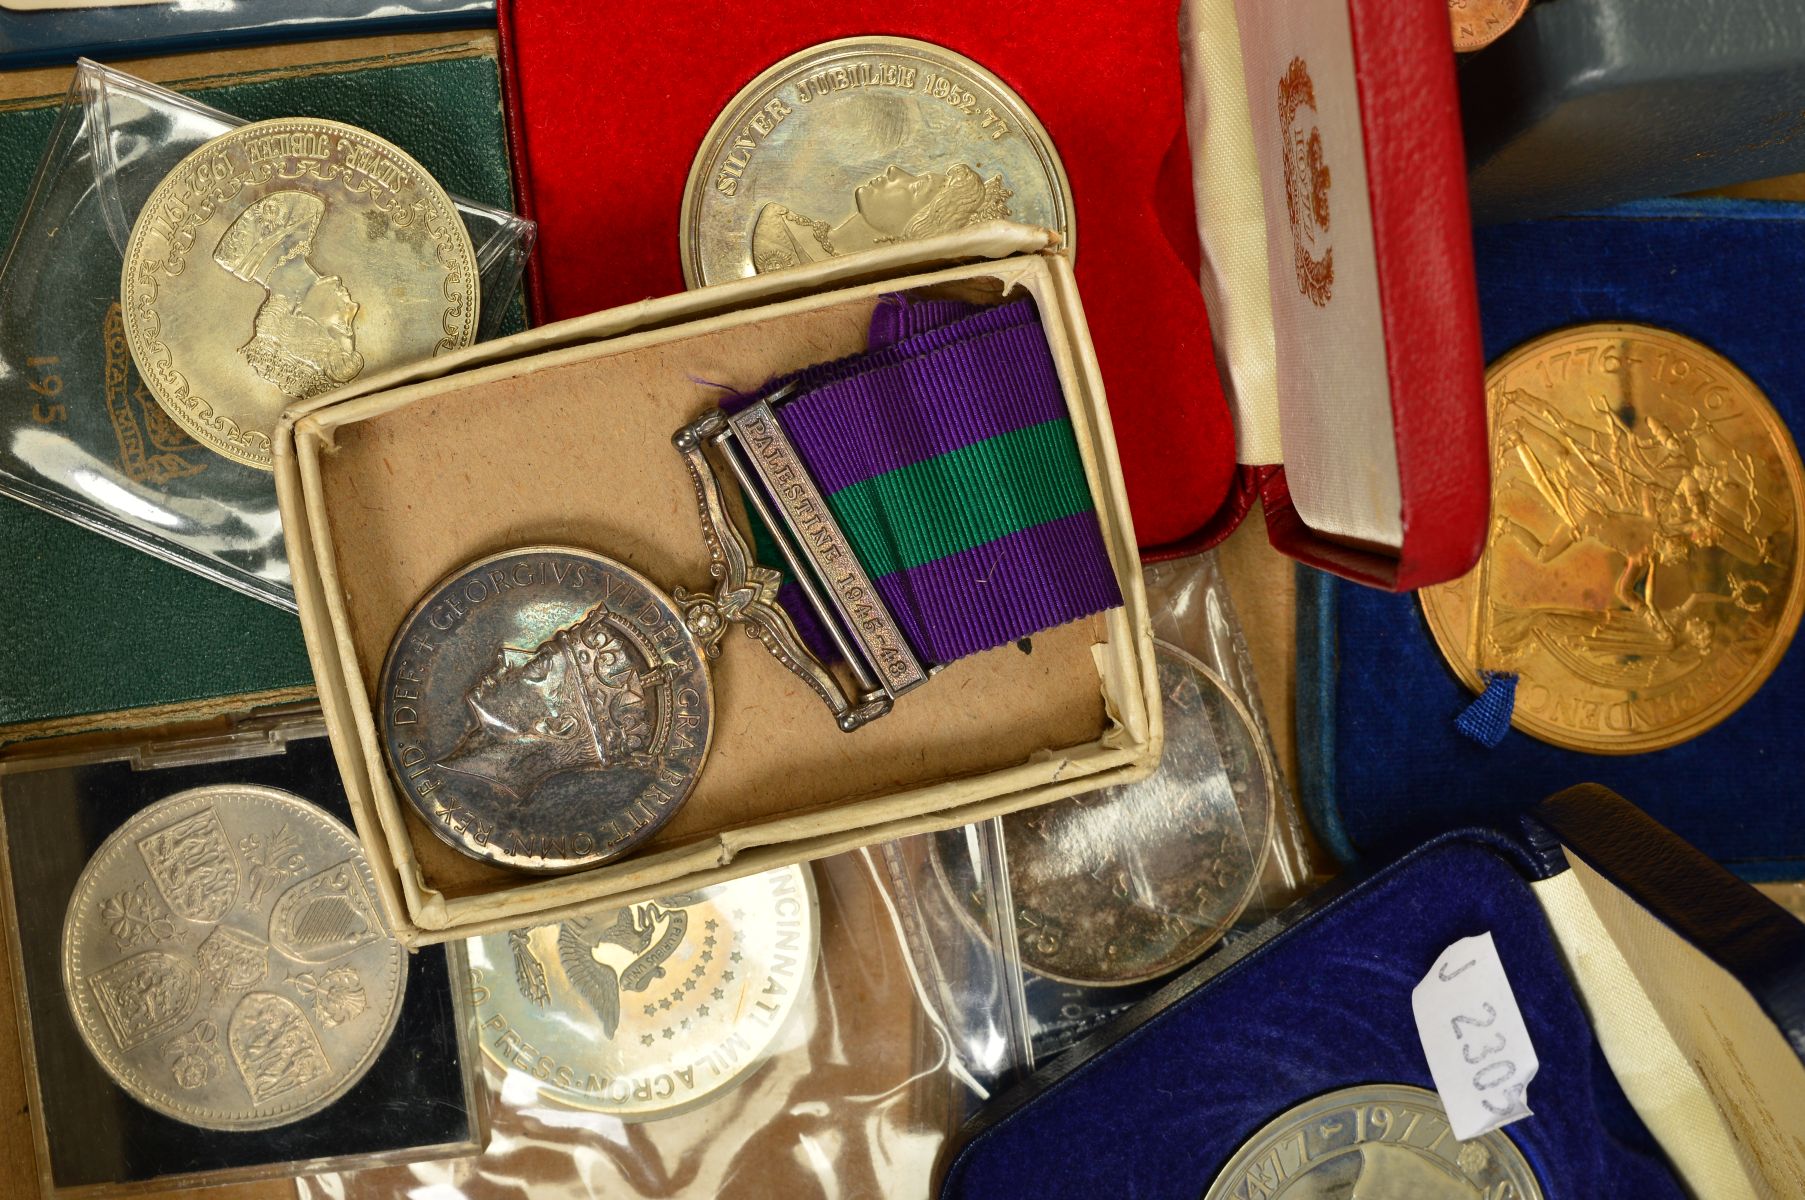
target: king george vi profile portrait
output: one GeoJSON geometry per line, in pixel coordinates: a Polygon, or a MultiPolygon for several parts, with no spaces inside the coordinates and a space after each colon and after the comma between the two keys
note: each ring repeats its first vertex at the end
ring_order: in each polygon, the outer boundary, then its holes
{"type": "Polygon", "coordinates": [[[673,668],[663,665],[642,672],[597,605],[576,622],[561,628],[531,650],[504,646],[494,669],[480,679],[465,697],[470,722],[457,744],[437,762],[444,771],[480,778],[517,802],[526,802],[543,782],[565,772],[592,768],[651,767],[661,749],[657,695],[673,668]]]}
{"type": "Polygon", "coordinates": [[[765,204],[756,217],[751,236],[753,269],[759,273],[780,270],[890,243],[913,240],[1009,216],[1008,200],[1012,195],[998,174],[984,180],[973,167],[960,163],[941,171],[911,174],[894,164],[853,191],[853,212],[836,224],[804,216],[776,203],[765,204]]]}
{"type": "Polygon", "coordinates": [[[337,388],[358,376],[365,362],[355,345],[355,320],[360,308],[337,275],[322,275],[309,259],[325,207],[321,198],[302,191],[281,191],[266,195],[245,209],[227,229],[213,252],[214,261],[234,277],[264,287],[266,296],[254,317],[252,338],[238,349],[253,370],[292,399],[308,398],[337,388]]]}

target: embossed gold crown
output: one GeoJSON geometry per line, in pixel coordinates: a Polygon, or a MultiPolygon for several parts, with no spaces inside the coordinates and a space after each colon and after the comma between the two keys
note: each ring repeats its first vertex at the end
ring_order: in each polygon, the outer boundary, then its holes
{"type": "Polygon", "coordinates": [[[654,714],[647,693],[663,681],[668,669],[661,666],[644,673],[636,668],[625,647],[608,624],[600,604],[579,621],[559,629],[532,651],[504,648],[503,668],[516,669],[541,656],[554,653],[566,659],[565,686],[558,697],[560,715],[579,719],[582,728],[569,731],[588,740],[599,763],[610,765],[655,751],[654,714]]]}
{"type": "Polygon", "coordinates": [[[250,206],[233,221],[215,249],[214,256],[216,263],[241,280],[265,285],[275,268],[309,250],[324,213],[324,202],[319,198],[306,192],[284,191],[267,195],[250,206]]]}

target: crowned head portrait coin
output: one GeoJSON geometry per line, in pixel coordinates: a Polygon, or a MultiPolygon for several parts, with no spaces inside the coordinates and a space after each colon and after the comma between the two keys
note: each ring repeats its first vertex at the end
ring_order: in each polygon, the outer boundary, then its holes
{"type": "Polygon", "coordinates": [[[1070,184],[1053,142],[1025,102],[999,78],[968,58],[927,42],[895,37],[859,37],[826,42],[788,57],[751,80],[722,112],[697,152],[682,202],[681,249],[686,284],[692,287],[779,270],[897,242],[911,241],[993,220],[1009,220],[1053,229],[1074,246],[1070,184]]]}
{"type": "Polygon", "coordinates": [[[62,973],[68,1003],[83,1041],[109,1076],[135,1100],[174,1120],[210,1129],[247,1131],[287,1124],[318,1113],[351,1089],[382,1053],[398,1020],[406,981],[407,955],[386,926],[368,865],[352,833],[323,810],[290,793],[262,785],[220,784],[182,791],[141,810],[108,837],[82,870],[69,901],[63,928],[62,973]]]}
{"type": "Polygon", "coordinates": [[[478,271],[472,242],[452,201],[419,163],[383,138],[346,124],[307,117],[249,123],[213,139],[184,158],[153,190],[133,224],[125,252],[120,292],[126,340],[146,387],[173,421],[211,450],[253,467],[270,470],[276,421],[287,404],[333,391],[367,375],[469,346],[475,339],[480,304],[478,271]]]}
{"type": "Polygon", "coordinates": [[[675,813],[698,779],[712,736],[713,695],[705,655],[672,600],[631,569],[600,555],[564,547],[529,547],[482,558],[439,581],[404,620],[391,645],[380,681],[378,724],[393,781],[436,834],[468,855],[518,869],[553,872],[595,865],[626,853],[646,840],[675,813]]]}

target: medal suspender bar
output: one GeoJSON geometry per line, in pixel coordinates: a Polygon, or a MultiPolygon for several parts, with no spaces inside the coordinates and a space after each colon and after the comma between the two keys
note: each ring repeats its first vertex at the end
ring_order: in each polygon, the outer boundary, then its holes
{"type": "Polygon", "coordinates": [[[1035,306],[1025,299],[990,308],[886,296],[872,322],[872,351],[804,369],[705,415],[673,438],[689,464],[718,583],[714,597],[675,592],[691,628],[714,651],[726,623],[742,622],[826,701],[841,729],[850,732],[882,715],[945,663],[1121,604],[1054,367],[1035,306]],[[710,449],[738,481],[751,514],[771,534],[793,581],[779,590],[779,573],[760,565],[728,516],[710,449]],[[830,663],[843,662],[850,688],[830,663]]]}

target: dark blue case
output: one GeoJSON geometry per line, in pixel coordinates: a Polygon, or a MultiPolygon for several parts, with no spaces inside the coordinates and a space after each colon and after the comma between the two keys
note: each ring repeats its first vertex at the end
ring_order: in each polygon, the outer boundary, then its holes
{"type": "MultiPolygon", "coordinates": [[[[1666,750],[1622,758],[1557,749],[1514,730],[1497,749],[1485,749],[1457,732],[1453,721],[1473,698],[1449,670],[1428,632],[1417,599],[1350,586],[1308,569],[1300,571],[1298,601],[1300,794],[1320,839],[1344,862],[1415,843],[1444,829],[1494,820],[1524,796],[1545,794],[1590,779],[1632,796],[1653,818],[1747,879],[1805,878],[1805,805],[1796,800],[1805,744],[1787,735],[1805,698],[1805,657],[1795,645],[1758,693],[1729,718],[1697,739],[1666,750]]],[[[1796,299],[1805,276],[1805,204],[1731,200],[1647,201],[1599,213],[1478,229],[1475,240],[1482,328],[1487,361],[1542,333],[1583,321],[1636,321],[1673,329],[1719,350],[1752,378],[1796,434],[1805,416],[1805,328],[1796,299]]]]}
{"type": "Polygon", "coordinates": [[[1278,917],[1248,941],[1201,965],[984,1111],[963,1133],[942,1177],[941,1200],[1110,1196],[1154,1200],[1198,1200],[1230,1156],[1270,1119],[1313,1096],[1362,1083],[1391,1082],[1431,1087],[1412,1012],[1410,991],[1448,945],[1461,937],[1491,931],[1542,1063],[1527,1096],[1535,1115],[1506,1128],[1537,1173],[1548,1200],[1680,1200],[1686,1193],[1611,1075],[1529,882],[1567,869],[1563,845],[1740,982],[1805,1059],[1805,926],[1606,789],[1585,785],[1556,797],[1517,821],[1514,833],[1473,830],[1443,835],[1368,876],[1340,881],[1278,917]]]}
{"type": "Polygon", "coordinates": [[[104,60],[244,45],[446,29],[494,27],[495,0],[285,0],[227,0],[196,7],[171,2],[114,7],[19,11],[0,8],[0,69],[71,63],[82,56],[104,60]]]}

